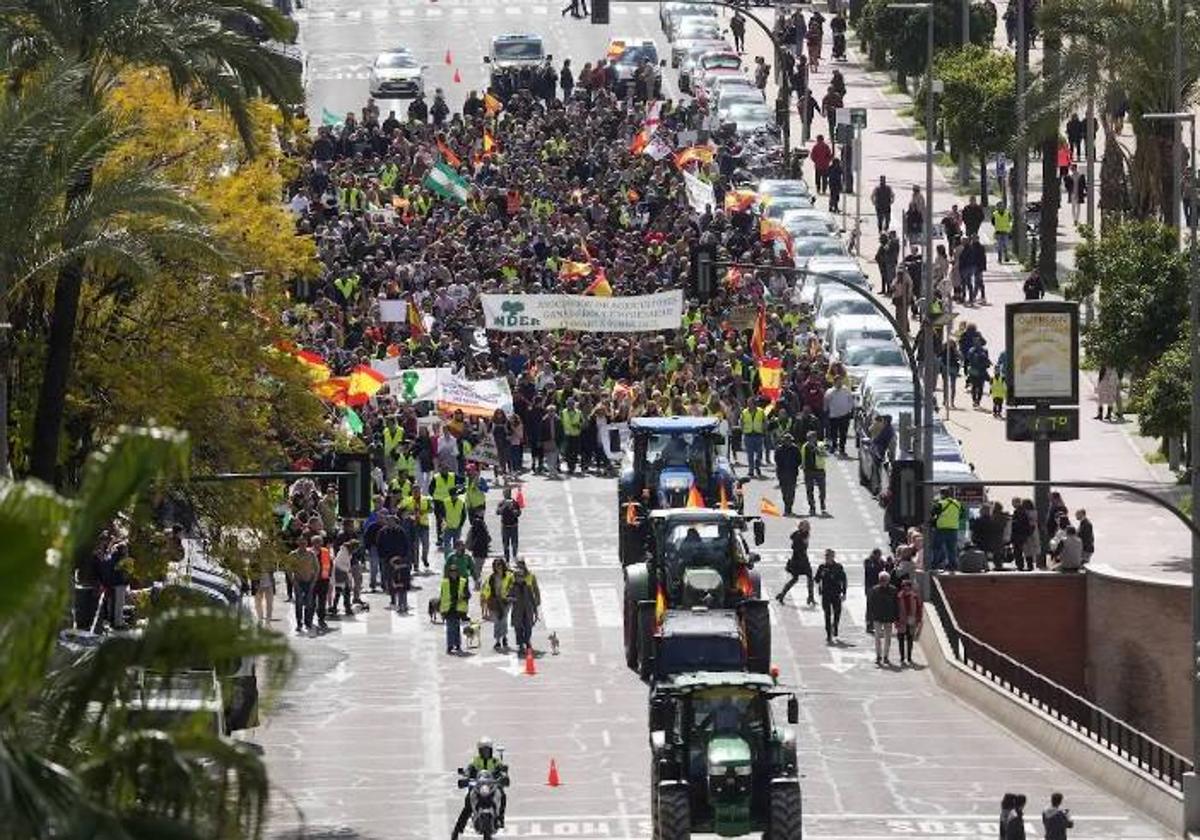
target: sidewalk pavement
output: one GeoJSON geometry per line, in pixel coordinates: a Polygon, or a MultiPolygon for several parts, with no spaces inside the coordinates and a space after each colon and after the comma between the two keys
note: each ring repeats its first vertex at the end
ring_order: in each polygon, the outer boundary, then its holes
{"type": "MultiPolygon", "coordinates": [[[[907,95],[896,93],[888,75],[869,71],[850,34],[847,62],[832,63],[825,58],[811,80],[818,101],[835,68],[841,70],[847,84],[846,107],[867,107],[869,121],[863,138],[862,185],[868,186],[862,197],[862,263],[875,289],[879,288],[879,272],[872,259],[878,242],[869,191],[884,174],[896,193],[892,225],[897,230],[912,184],[925,185],[925,143],[916,139],[913,123],[898,113],[912,103],[907,95]]],[[[1097,560],[1127,573],[1186,581],[1190,575],[1190,534],[1166,510],[1127,494],[1064,488],[1062,495],[1072,512],[1084,507],[1095,526],[1097,560]]],[[[1145,457],[1157,444],[1136,435],[1136,422],[1128,416],[1122,423],[1095,421],[1095,372],[1081,372],[1080,440],[1052,445],[1052,478],[1067,480],[1106,480],[1126,482],[1177,500],[1184,492],[1165,465],[1150,464],[1145,457]]],[[[950,410],[946,425],[959,439],[978,476],[986,480],[1019,480],[1033,475],[1033,444],[1007,442],[1004,421],[993,418],[989,409],[971,410],[969,398],[961,392],[956,404],[969,407],[950,410]]],[[[993,361],[1004,348],[1004,304],[1022,300],[1023,271],[1018,264],[996,265],[992,250],[985,278],[988,303],[961,309],[959,321],[974,323],[986,338],[993,361]]],[[[933,218],[938,221],[951,204],[966,205],[968,196],[953,182],[953,174],[934,168],[933,218]]],[[[758,54],[773,62],[770,40],[756,27],[747,27],[747,64],[758,54]]],[[[1070,224],[1069,208],[1063,208],[1068,223],[1060,225],[1060,253],[1072,258],[1078,236],[1070,224]]],[[[1002,488],[989,494],[1009,507],[1015,488],[1002,488]]],[[[791,134],[798,144],[802,129],[794,108],[791,134]]],[[[852,229],[855,195],[842,196],[849,209],[852,229]]],[[[991,226],[985,223],[980,236],[990,245],[991,226]]],[[[767,91],[768,101],[774,101],[776,91],[773,80],[767,91]]],[[[823,118],[811,134],[826,133],[823,118]]],[[[1019,493],[1032,498],[1032,488],[1019,493]]],[[[826,56],[831,38],[826,38],[826,56]]]]}

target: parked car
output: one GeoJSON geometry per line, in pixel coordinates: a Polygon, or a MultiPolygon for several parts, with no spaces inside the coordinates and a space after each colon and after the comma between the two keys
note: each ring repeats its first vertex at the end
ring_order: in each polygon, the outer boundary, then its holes
{"type": "Polygon", "coordinates": [[[708,19],[715,23],[719,20],[717,10],[713,7],[705,4],[680,2],[667,2],[660,5],[660,24],[664,33],[669,40],[674,40],[675,27],[682,19],[692,17],[700,17],[708,19]]]}
{"type": "Polygon", "coordinates": [[[866,339],[848,343],[844,352],[838,356],[847,371],[851,386],[855,388],[868,372],[874,370],[893,370],[905,374],[910,374],[908,360],[904,352],[893,340],[866,339]]]}
{"type": "Polygon", "coordinates": [[[708,39],[720,39],[722,34],[719,24],[715,18],[692,16],[686,16],[678,20],[672,29],[672,33],[667,37],[670,43],[680,40],[707,38],[708,39]]]}
{"type": "Polygon", "coordinates": [[[723,102],[717,113],[717,120],[720,125],[733,125],[737,134],[743,135],[757,131],[765,131],[773,133],[777,130],[772,109],[763,103],[745,102],[737,102],[729,103],[723,102]]]}
{"type": "Polygon", "coordinates": [[[803,241],[820,241],[831,242],[836,245],[836,251],[832,247],[822,250],[814,249],[813,253],[802,259],[799,247],[800,239],[794,239],[796,265],[805,271],[801,276],[803,282],[800,295],[802,301],[816,305],[822,288],[828,287],[835,288],[844,285],[828,278],[835,277],[865,289],[869,287],[869,282],[856,259],[848,255],[840,238],[814,237],[803,241]]]}
{"type": "Polygon", "coordinates": [[[606,55],[610,56],[611,65],[615,74],[617,97],[624,98],[627,94],[628,87],[634,80],[636,71],[647,61],[654,69],[655,79],[654,97],[660,96],[662,88],[662,70],[655,42],[651,39],[624,37],[611,39],[606,55]]]}
{"type": "Polygon", "coordinates": [[[829,327],[841,317],[848,316],[865,316],[878,314],[872,301],[846,289],[838,290],[831,289],[828,294],[824,294],[820,306],[815,310],[814,328],[819,334],[827,331],[829,327]]]}
{"type": "Polygon", "coordinates": [[[791,210],[784,213],[777,221],[794,237],[801,236],[815,236],[838,237],[839,229],[836,220],[829,214],[816,208],[809,208],[805,210],[791,210]],[[824,216],[812,214],[814,210],[824,216]]]}
{"type": "Polygon", "coordinates": [[[824,338],[827,349],[832,353],[843,353],[850,341],[867,339],[896,340],[896,333],[890,322],[875,310],[874,314],[870,314],[842,317],[831,323],[826,330],[824,338]]]}
{"type": "Polygon", "coordinates": [[[763,215],[771,219],[779,219],[788,210],[809,208],[815,205],[816,196],[810,193],[800,195],[783,195],[771,196],[767,195],[761,196],[763,203],[763,215]]]}
{"type": "MultiPolygon", "coordinates": [[[[804,268],[816,259],[834,259],[847,256],[846,248],[840,238],[823,236],[805,236],[793,237],[793,263],[798,268],[804,268]]],[[[811,281],[800,287],[800,299],[812,303],[811,293],[816,289],[816,282],[811,281]]]]}
{"type": "Polygon", "coordinates": [[[491,39],[489,54],[484,57],[483,61],[490,66],[490,76],[493,86],[495,77],[498,72],[530,66],[539,66],[552,56],[545,53],[544,42],[540,35],[524,33],[499,34],[491,39]]]}
{"type": "Polygon", "coordinates": [[[753,101],[752,96],[757,96],[758,101],[766,103],[762,93],[750,79],[740,74],[710,75],[706,78],[695,78],[693,86],[693,94],[702,107],[710,114],[715,114],[721,105],[723,92],[737,91],[739,96],[745,96],[744,101],[753,101]]]}
{"type": "Polygon", "coordinates": [[[424,71],[428,67],[420,63],[414,55],[406,48],[397,48],[380,53],[373,62],[368,79],[368,87],[370,95],[375,98],[414,98],[425,93],[424,71]]]}
{"type": "Polygon", "coordinates": [[[715,52],[723,52],[730,49],[727,43],[722,40],[706,39],[686,39],[672,43],[670,49],[670,60],[673,68],[679,69],[679,83],[681,91],[691,93],[691,81],[694,74],[699,65],[699,60],[705,55],[715,52]]]}

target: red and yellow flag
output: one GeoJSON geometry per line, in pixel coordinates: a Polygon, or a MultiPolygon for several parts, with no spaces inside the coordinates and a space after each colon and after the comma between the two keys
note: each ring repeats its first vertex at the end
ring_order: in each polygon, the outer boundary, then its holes
{"type": "Polygon", "coordinates": [[[438,151],[445,162],[452,167],[457,168],[461,166],[463,162],[461,158],[456,154],[450,148],[443,140],[439,139],[436,145],[438,151]]]}
{"type": "Polygon", "coordinates": [[[757,193],[752,190],[737,189],[728,191],[725,195],[724,200],[724,206],[727,212],[746,212],[757,203],[758,198],[757,193]]]}
{"type": "Polygon", "coordinates": [[[329,379],[331,372],[329,367],[323,358],[318,354],[308,351],[301,351],[295,352],[294,356],[305,368],[307,372],[314,382],[320,382],[329,379]]]}
{"type": "Polygon", "coordinates": [[[497,145],[494,137],[490,131],[484,128],[482,139],[482,153],[485,157],[494,153],[497,145]]]}
{"type": "Polygon", "coordinates": [[[349,381],[347,377],[332,377],[320,382],[314,382],[310,387],[313,393],[323,400],[339,407],[348,405],[347,396],[349,381]]]}
{"type": "Polygon", "coordinates": [[[630,143],[629,152],[633,155],[640,155],[648,145],[651,137],[649,129],[643,128],[635,134],[630,143]]]}
{"type": "Polygon", "coordinates": [[[777,400],[781,392],[782,374],[782,361],[777,358],[761,358],[758,362],[759,386],[759,393],[773,402],[777,400]]]}
{"type": "Polygon", "coordinates": [[[603,267],[596,268],[594,278],[584,291],[583,294],[601,297],[609,297],[613,296],[613,290],[606,277],[606,273],[603,267]]]}
{"type": "Polygon", "coordinates": [[[427,334],[421,312],[413,301],[409,300],[407,304],[406,313],[406,318],[411,338],[415,339],[419,339],[427,334]]]}
{"type": "Polygon", "coordinates": [[[614,40],[609,45],[606,52],[606,59],[610,61],[617,59],[627,50],[624,41],[618,40],[614,40]]]}
{"type": "Polygon", "coordinates": [[[485,110],[485,114],[490,117],[494,116],[498,113],[503,110],[503,104],[499,99],[489,92],[486,92],[483,98],[483,103],[485,110]]]}
{"type": "Polygon", "coordinates": [[[382,388],[386,381],[384,375],[370,367],[365,365],[359,365],[352,370],[349,376],[346,391],[346,403],[351,406],[364,404],[382,388]]]}
{"type": "Polygon", "coordinates": [[[674,161],[677,168],[681,170],[693,163],[711,164],[714,159],[715,155],[714,149],[706,145],[697,145],[682,150],[676,153],[674,157],[674,161]]]}
{"type": "Polygon", "coordinates": [[[656,588],[655,603],[655,615],[657,624],[661,624],[666,612],[667,607],[666,602],[666,594],[663,586],[660,582],[656,588]]]}
{"type": "Polygon", "coordinates": [[[793,238],[789,231],[778,222],[768,219],[762,219],[760,225],[760,237],[762,242],[777,242],[781,243],[789,257],[794,257],[793,238]]]}
{"type": "Polygon", "coordinates": [[[781,514],[779,507],[769,500],[763,497],[760,504],[760,513],[763,515],[779,517],[781,514]]]}
{"type": "Polygon", "coordinates": [[[760,304],[753,328],[750,344],[753,356],[757,360],[761,359],[765,354],[765,346],[767,325],[765,307],[760,304]]]}
{"type": "Polygon", "coordinates": [[[687,508],[704,508],[706,505],[703,497],[698,487],[693,483],[688,491],[687,508]]]}
{"type": "Polygon", "coordinates": [[[592,266],[586,262],[580,262],[568,260],[564,260],[561,264],[559,270],[559,275],[560,279],[573,279],[587,277],[592,274],[592,266]]]}
{"type": "Polygon", "coordinates": [[[637,526],[637,503],[632,501],[626,503],[626,510],[625,521],[628,526],[637,526]]]}

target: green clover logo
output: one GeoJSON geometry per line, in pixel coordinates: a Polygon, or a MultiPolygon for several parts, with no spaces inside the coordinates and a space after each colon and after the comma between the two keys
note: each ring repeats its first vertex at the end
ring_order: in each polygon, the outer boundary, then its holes
{"type": "Polygon", "coordinates": [[[420,375],[415,371],[410,370],[402,372],[401,381],[403,390],[402,397],[408,402],[413,402],[417,399],[416,387],[420,379],[420,375]]]}

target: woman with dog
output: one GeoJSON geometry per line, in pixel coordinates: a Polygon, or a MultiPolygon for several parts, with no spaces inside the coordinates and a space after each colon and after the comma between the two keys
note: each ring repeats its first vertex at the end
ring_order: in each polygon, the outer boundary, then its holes
{"type": "Polygon", "coordinates": [[[508,593],[508,599],[511,611],[510,615],[516,638],[518,656],[524,656],[527,649],[532,648],[532,629],[537,620],[537,615],[540,604],[540,592],[535,575],[529,572],[525,561],[521,559],[516,562],[516,568],[508,593]]]}
{"type": "Polygon", "coordinates": [[[483,621],[492,621],[494,634],[494,650],[500,652],[509,650],[509,643],[507,639],[509,606],[508,597],[514,578],[504,559],[497,558],[493,561],[491,574],[484,581],[480,595],[483,621]]]}

